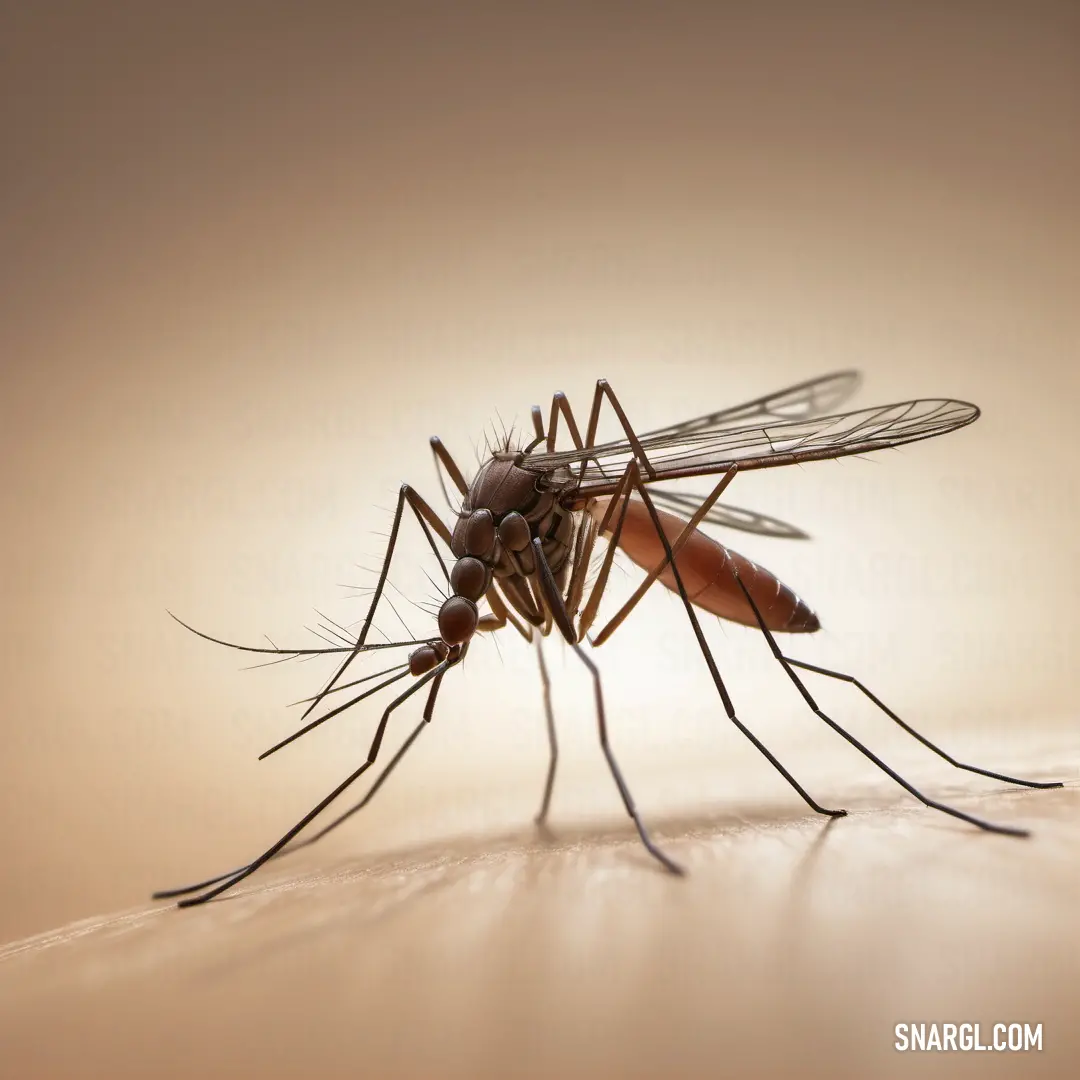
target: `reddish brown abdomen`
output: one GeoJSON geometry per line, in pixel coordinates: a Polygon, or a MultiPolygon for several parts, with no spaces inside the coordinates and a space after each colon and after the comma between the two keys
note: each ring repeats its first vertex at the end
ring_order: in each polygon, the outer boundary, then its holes
{"type": "MultiPolygon", "coordinates": [[[[736,570],[761,613],[767,627],[774,632],[814,632],[820,628],[819,620],[809,606],[773,574],[696,529],[676,556],[675,561],[688,597],[695,606],[733,622],[757,628],[758,622],[735,577],[736,570]]],[[[664,560],[665,551],[644,503],[632,497],[627,508],[618,547],[637,565],[649,573],[664,560]]],[[[675,515],[658,508],[656,512],[670,544],[674,544],[688,523],[675,515]]],[[[600,523],[610,502],[610,496],[595,500],[588,508],[590,514],[600,523]]],[[[678,592],[671,566],[667,566],[657,579],[672,591],[678,592]]],[[[617,506],[608,529],[613,531],[620,510],[617,506]]]]}

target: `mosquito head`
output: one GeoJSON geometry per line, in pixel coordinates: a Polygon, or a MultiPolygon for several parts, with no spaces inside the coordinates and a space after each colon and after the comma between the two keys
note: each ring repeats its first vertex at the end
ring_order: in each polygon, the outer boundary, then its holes
{"type": "Polygon", "coordinates": [[[414,676],[420,676],[431,670],[439,663],[446,659],[449,653],[449,649],[443,642],[439,641],[423,645],[412,651],[409,655],[408,661],[410,674],[414,676]]]}

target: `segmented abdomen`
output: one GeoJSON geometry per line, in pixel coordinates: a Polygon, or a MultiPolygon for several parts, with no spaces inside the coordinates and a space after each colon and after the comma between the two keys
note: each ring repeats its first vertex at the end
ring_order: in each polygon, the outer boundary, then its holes
{"type": "MultiPolygon", "coordinates": [[[[810,607],[772,573],[696,529],[676,556],[675,562],[689,598],[695,606],[730,621],[754,627],[759,625],[734,575],[737,570],[770,630],[778,632],[814,632],[820,628],[820,621],[810,607]]],[[[644,503],[633,497],[629,503],[619,540],[619,548],[637,565],[648,572],[664,561],[665,551],[644,503]]],[[[656,513],[670,544],[674,544],[687,523],[676,515],[657,509],[656,513]]],[[[602,519],[612,498],[605,497],[594,500],[587,510],[599,523],[602,519]]],[[[678,592],[671,566],[667,566],[657,579],[671,590],[678,592]]],[[[613,531],[620,511],[617,506],[607,532],[613,531]]]]}

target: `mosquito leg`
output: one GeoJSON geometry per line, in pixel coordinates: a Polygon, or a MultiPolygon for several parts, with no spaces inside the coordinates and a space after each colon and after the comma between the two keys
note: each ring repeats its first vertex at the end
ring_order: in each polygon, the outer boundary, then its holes
{"type": "Polygon", "coordinates": [[[429,441],[434,455],[437,475],[444,497],[449,506],[456,512],[458,508],[451,500],[448,493],[443,475],[444,471],[448,474],[462,496],[466,496],[468,492],[468,486],[460,469],[438,436],[432,436],[429,441]]]}
{"type": "MultiPolygon", "coordinates": [[[[181,907],[202,903],[242,880],[269,859],[314,842],[367,803],[418,736],[420,728],[414,732],[379,776],[365,798],[356,806],[309,839],[287,848],[290,840],[368,769],[375,759],[391,712],[427,682],[434,680],[424,716],[427,723],[430,719],[439,686],[446,668],[462,659],[464,649],[428,672],[389,705],[380,722],[367,761],[269,850],[252,863],[236,871],[187,888],[155,894],[155,898],[180,895],[224,882],[204,895],[181,901],[181,907]]],[[[360,633],[355,644],[350,649],[302,650],[316,652],[340,651],[348,654],[330,680],[312,700],[304,714],[305,719],[335,687],[349,665],[360,652],[379,647],[364,644],[386,584],[398,537],[403,509],[407,502],[448,580],[449,572],[432,535],[432,529],[449,548],[451,539],[449,531],[423,498],[407,483],[400,488],[392,526],[379,579],[360,633]]],[[[276,648],[269,650],[259,649],[250,651],[282,652],[276,648]]]]}
{"type": "Polygon", "coordinates": [[[1063,786],[1062,782],[1041,782],[1026,780],[960,762],[909,725],[887,706],[867,687],[858,679],[853,676],[791,658],[785,655],[780,658],[785,663],[854,685],[899,726],[918,741],[955,767],[964,770],[1008,783],[1034,788],[1059,788],[1063,786]]]}
{"type": "Polygon", "coordinates": [[[696,638],[729,719],[769,761],[815,812],[832,817],[844,816],[847,810],[826,808],[813,799],[791,774],[744,723],[738,719],[733,704],[705,638],[693,607],[679,573],[677,562],[673,561],[672,546],[662,528],[654,506],[646,488],[641,482],[639,475],[635,472],[632,476],[632,480],[648,510],[655,530],[665,550],[665,559],[671,566],[673,576],[696,638]]]}
{"type": "Polygon", "coordinates": [[[527,629],[509,610],[498,590],[497,584],[493,581],[487,592],[484,594],[492,610],[492,614],[482,616],[479,621],[477,629],[482,632],[492,632],[501,629],[510,623],[526,641],[530,641],[532,637],[531,630],[527,629]]]}
{"type": "Polygon", "coordinates": [[[543,652],[541,635],[536,635],[537,654],[542,685],[543,699],[550,752],[548,768],[541,805],[535,819],[537,825],[542,826],[546,821],[551,799],[558,758],[558,744],[551,699],[551,684],[543,652]]]}
{"type": "MultiPolygon", "coordinates": [[[[368,804],[414,743],[430,721],[444,672],[440,673],[432,683],[423,718],[379,775],[363,798],[349,809],[311,836],[279,850],[272,858],[276,859],[312,845],[349,819],[368,804]]],[[[154,892],[151,899],[170,899],[206,889],[218,883],[234,877],[251,868],[252,864],[247,865],[198,883],[179,888],[154,892]]]]}
{"type": "Polygon", "coordinates": [[[544,615],[536,603],[531,592],[527,586],[520,584],[520,579],[513,577],[498,579],[498,588],[507,602],[529,626],[540,629],[544,621],[544,615]]]}
{"type": "MultiPolygon", "coordinates": [[[[565,603],[571,618],[577,617],[580,608],[592,555],[599,532],[598,523],[590,514],[586,514],[578,526],[573,555],[571,572],[565,593],[565,603]]],[[[576,639],[581,640],[580,630],[576,639]]]]}
{"type": "MultiPolygon", "coordinates": [[[[592,641],[593,647],[599,647],[617,629],[664,570],[672,558],[676,557],[687,541],[692,537],[701,521],[705,518],[718,499],[737,474],[738,465],[733,463],[712,491],[702,502],[676,539],[670,546],[670,554],[666,553],[664,559],[645,578],[622,608],[613,616],[592,641]]],[[[604,578],[606,584],[606,574],[610,566],[609,560],[605,563],[604,578]]],[[[617,534],[612,540],[612,546],[617,545],[617,534]]]]}
{"type": "Polygon", "coordinates": [[[405,483],[403,488],[410,507],[413,511],[432,550],[436,557],[448,582],[449,575],[443,555],[435,543],[431,533],[433,529],[449,550],[452,540],[451,531],[413,487],[405,483]]]}
{"type": "Polygon", "coordinates": [[[342,677],[353,661],[364,649],[365,642],[373,621],[376,610],[385,588],[399,533],[402,516],[406,504],[410,507],[439,563],[445,578],[449,582],[449,571],[432,535],[432,528],[449,549],[451,541],[450,532],[422,497],[409,484],[401,484],[385,555],[374,593],[355,645],[320,692],[313,698],[300,719],[306,719],[317,707],[342,677]]]}
{"type": "MultiPolygon", "coordinates": [[[[592,446],[591,442],[583,443],[575,417],[565,394],[561,391],[554,394],[552,400],[548,430],[545,435],[542,412],[539,406],[532,406],[532,417],[536,438],[522,451],[526,456],[542,443],[546,443],[547,452],[553,452],[555,447],[560,412],[564,417],[576,450],[592,446]]],[[[602,467],[598,459],[592,458],[582,462],[582,471],[590,460],[595,461],[602,472],[602,467]]]]}
{"type": "MultiPolygon", "coordinates": [[[[272,858],[277,859],[313,844],[365,806],[371,799],[426,726],[426,721],[422,720],[402,745],[361,801],[310,837],[279,850],[272,858]]],[[[180,888],[154,892],[151,898],[155,900],[170,899],[208,888],[218,883],[234,877],[250,868],[251,864],[247,865],[210,879],[180,888]]]]}
{"type": "Polygon", "coordinates": [[[811,710],[822,720],[918,800],[927,806],[991,832],[1024,837],[1030,835],[1027,829],[998,825],[928,798],[887,765],[870,750],[822,711],[778,646],[772,633],[768,628],[749,592],[737,573],[736,578],[754,613],[759,625],[774,656],[791,679],[811,710]]]}
{"type": "Polygon", "coordinates": [[[609,744],[605,711],[599,670],[577,641],[572,622],[538,538],[533,538],[532,546],[544,598],[552,613],[554,621],[570,646],[589,670],[593,678],[600,744],[628,814],[634,823],[643,845],[666,869],[675,874],[683,874],[683,869],[661,850],[652,840],[637,810],[631,794],[609,744]]]}
{"type": "MultiPolygon", "coordinates": [[[[575,448],[582,449],[584,445],[572,410],[564,393],[560,391],[554,394],[552,400],[548,430],[546,437],[547,445],[547,451],[550,453],[554,451],[558,427],[559,413],[561,412],[564,416],[574,444],[575,448]]],[[[534,416],[534,426],[537,424],[534,416]]]]}
{"type": "Polygon", "coordinates": [[[180,900],[178,907],[188,907],[204,903],[239,883],[284,849],[288,843],[360,777],[376,760],[389,718],[393,711],[427,683],[440,676],[455,660],[446,660],[418,679],[411,687],[393,700],[384,710],[369,750],[366,761],[305,815],[276,842],[261,855],[239,871],[200,895],[180,900]]]}
{"type": "MultiPolygon", "coordinates": [[[[631,425],[620,402],[606,379],[601,379],[597,381],[586,434],[585,447],[590,448],[594,447],[600,409],[605,396],[616,414],[635,455],[635,459],[650,479],[654,479],[657,473],[649,461],[638,437],[631,425]]],[[[585,466],[583,461],[581,468],[583,474],[585,466]]]]}
{"type": "MultiPolygon", "coordinates": [[[[313,844],[350,818],[369,803],[427,725],[431,722],[436,701],[446,672],[445,668],[433,679],[421,721],[401,746],[391,760],[379,775],[363,798],[346,811],[308,838],[290,848],[283,850],[280,854],[313,844]]],[[[466,650],[463,649],[459,655],[458,660],[463,656],[466,650]]]]}
{"type": "MultiPolygon", "coordinates": [[[[356,804],[325,827],[310,837],[279,850],[272,858],[276,859],[294,852],[313,844],[365,806],[419,736],[426,726],[426,722],[422,720],[402,745],[361,801],[356,804]]],[[[251,864],[247,865],[198,883],[179,888],[157,891],[153,893],[151,898],[155,900],[170,899],[203,890],[253,868],[251,864]]]]}
{"type": "MultiPolygon", "coordinates": [[[[576,449],[588,449],[594,447],[600,409],[605,395],[616,414],[635,454],[635,459],[652,480],[656,474],[619,401],[605,378],[597,381],[590,413],[586,436],[583,443],[572,410],[564,393],[558,392],[553,396],[547,435],[543,435],[541,414],[538,407],[533,406],[533,421],[538,437],[526,452],[546,439],[546,447],[548,454],[554,451],[560,411],[564,416],[576,449]]],[[[583,475],[589,460],[596,461],[597,467],[604,471],[599,459],[585,459],[581,463],[579,475],[583,475]]]]}
{"type": "Polygon", "coordinates": [[[599,573],[578,621],[576,635],[579,642],[585,637],[596,616],[601,598],[606,588],[611,568],[623,526],[632,490],[631,477],[635,467],[632,461],[627,466],[610,500],[604,516],[597,529],[597,534],[607,537],[608,544],[599,573]],[[610,523],[618,507],[618,517],[614,529],[610,530],[610,523]]]}

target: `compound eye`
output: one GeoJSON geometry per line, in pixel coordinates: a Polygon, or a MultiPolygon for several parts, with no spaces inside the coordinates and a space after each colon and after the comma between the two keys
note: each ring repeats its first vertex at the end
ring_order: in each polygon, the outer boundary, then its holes
{"type": "Polygon", "coordinates": [[[504,546],[513,552],[520,552],[526,549],[531,541],[531,530],[525,518],[519,512],[511,512],[504,517],[498,526],[498,536],[504,546]]]}
{"type": "Polygon", "coordinates": [[[424,645],[410,652],[408,659],[410,674],[414,676],[419,676],[433,669],[439,661],[436,651],[431,645],[424,645]]]}
{"type": "Polygon", "coordinates": [[[452,596],[442,604],[438,617],[438,625],[440,636],[446,644],[451,646],[464,643],[470,639],[475,632],[479,618],[478,609],[472,601],[462,596],[452,596]]]}
{"type": "Polygon", "coordinates": [[[480,559],[470,556],[457,560],[451,572],[450,584],[454,593],[476,602],[486,591],[490,582],[491,571],[480,559]]]}
{"type": "Polygon", "coordinates": [[[465,543],[466,554],[473,556],[484,557],[490,554],[494,546],[496,534],[494,519],[490,509],[476,510],[469,517],[466,528],[465,543]]]}

